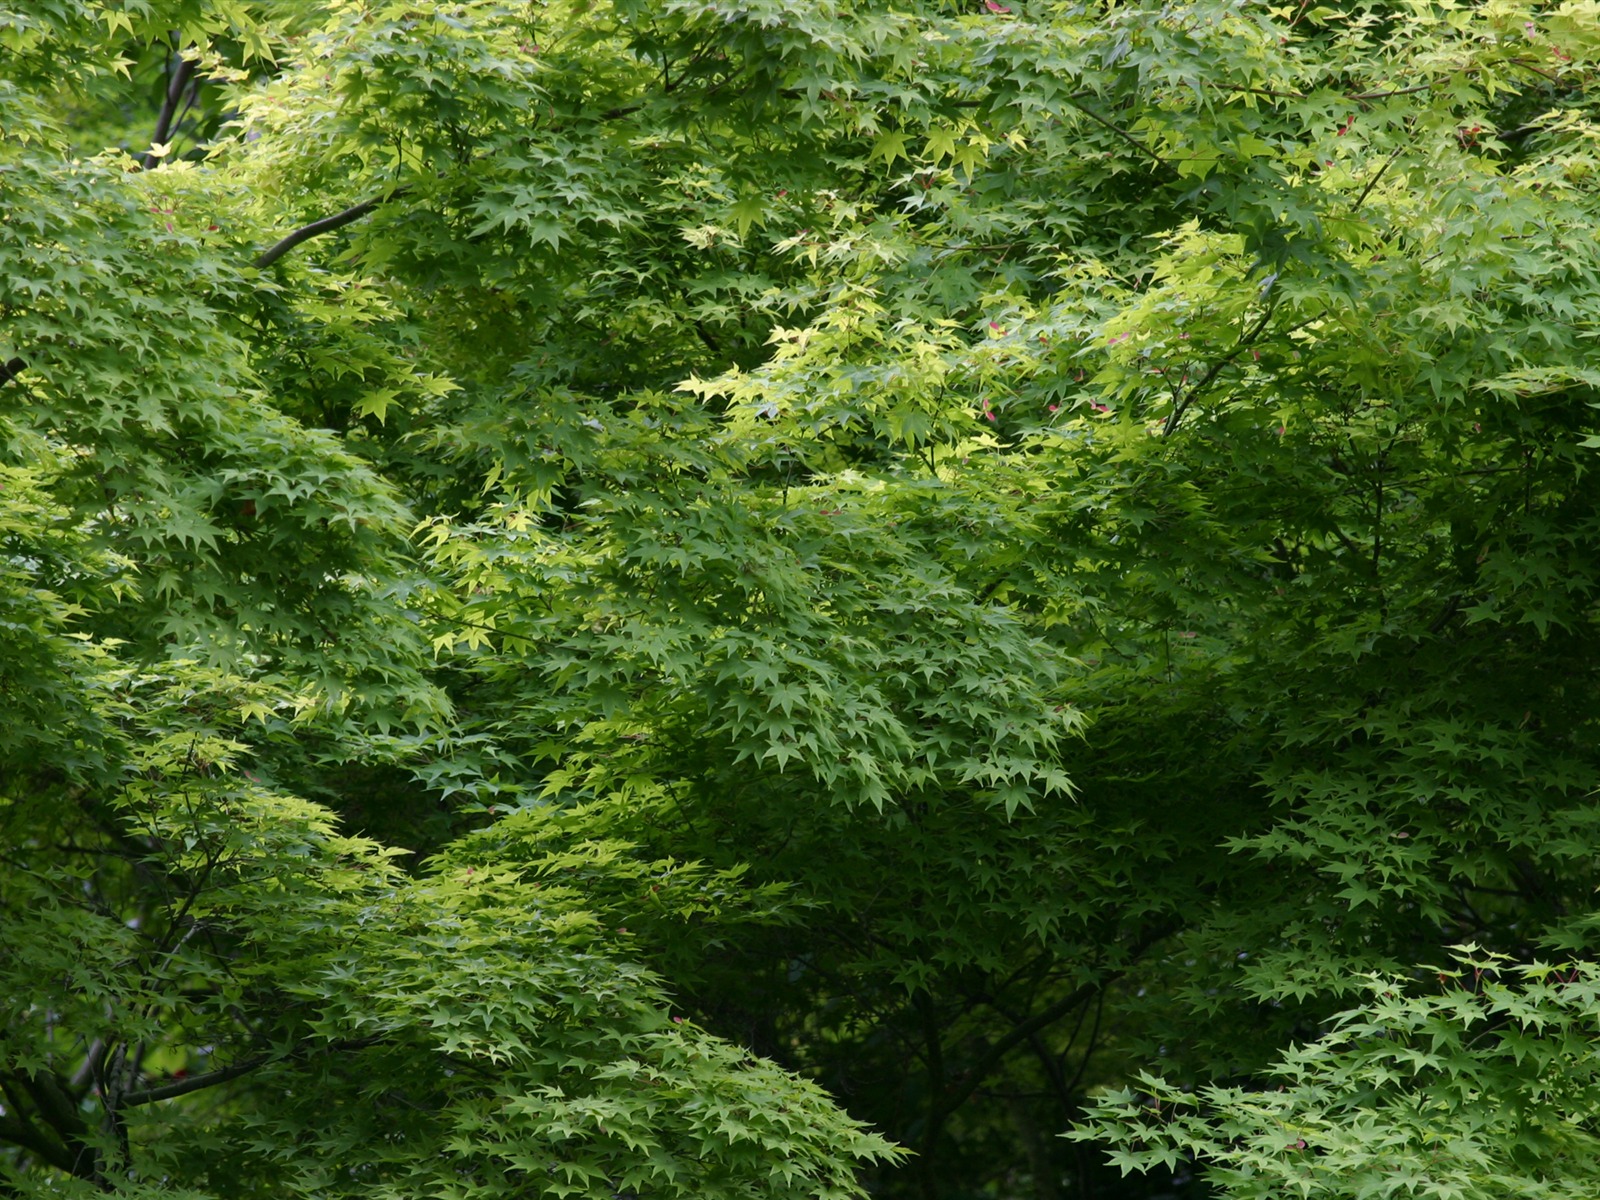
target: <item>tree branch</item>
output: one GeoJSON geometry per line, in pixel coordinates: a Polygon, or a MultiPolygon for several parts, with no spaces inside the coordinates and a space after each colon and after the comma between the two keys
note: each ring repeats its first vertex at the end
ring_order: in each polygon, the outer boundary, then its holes
{"type": "Polygon", "coordinates": [[[36,1156],[53,1167],[69,1174],[74,1174],[75,1158],[65,1145],[52,1140],[30,1122],[18,1115],[0,1114],[0,1142],[7,1142],[36,1156]]]}
{"type": "MultiPolygon", "coordinates": [[[[374,197],[351,206],[340,212],[307,224],[285,236],[255,258],[252,264],[256,269],[265,269],[304,242],[353,223],[369,214],[383,203],[404,195],[408,189],[402,186],[384,196],[374,197]]],[[[0,387],[14,379],[29,365],[23,358],[14,357],[0,365],[0,387]]],[[[151,166],[153,161],[147,154],[145,166],[151,166]]],[[[164,131],[158,122],[158,135],[164,131]]],[[[164,118],[171,119],[164,109],[164,118]]]]}
{"type": "Polygon", "coordinates": [[[1350,215],[1354,214],[1363,204],[1378,183],[1410,143],[1401,143],[1386,159],[1368,181],[1350,209],[1350,215]]]}
{"type": "Polygon", "coordinates": [[[1060,1000],[1020,1024],[989,1046],[980,1062],[964,1073],[961,1082],[938,1102],[934,1113],[930,1114],[929,1127],[934,1128],[969,1099],[1012,1050],[1070,1013],[1117,976],[1113,974],[1104,981],[1082,984],[1060,1000]]]}
{"type": "Polygon", "coordinates": [[[313,222],[290,233],[257,257],[252,265],[258,269],[264,269],[304,242],[325,233],[331,232],[353,223],[369,214],[386,201],[400,197],[407,189],[403,187],[382,196],[369,199],[356,204],[340,212],[313,222]]]}
{"type": "MultiPolygon", "coordinates": [[[[1098,981],[1085,983],[1032,1017],[1016,1025],[1005,1035],[988,1046],[979,1062],[963,1073],[959,1083],[931,1102],[924,1133],[923,1146],[930,1146],[946,1119],[968,1100],[1014,1049],[1061,1019],[1123,975],[1125,969],[1110,973],[1098,981]]],[[[1178,922],[1158,926],[1141,937],[1130,947],[1129,961],[1135,961],[1156,944],[1182,927],[1178,922]]]]}
{"type": "MultiPolygon", "coordinates": [[[[309,1056],[307,1051],[296,1051],[288,1055],[260,1054],[242,1060],[231,1066],[158,1086],[127,1092],[120,1098],[119,1107],[130,1108],[174,1098],[231,1081],[270,1063],[301,1060],[309,1056]]],[[[334,1041],[323,1047],[311,1049],[310,1053],[338,1053],[368,1048],[381,1041],[380,1036],[334,1041]]]]}
{"type": "Polygon", "coordinates": [[[273,1060],[273,1056],[262,1054],[243,1060],[235,1065],[158,1086],[125,1093],[120,1099],[120,1108],[130,1108],[174,1098],[225,1083],[249,1073],[273,1060]]]}
{"type": "Polygon", "coordinates": [[[1165,167],[1171,165],[1156,152],[1142,142],[1138,138],[1087,106],[1074,96],[1069,95],[1065,97],[1067,103],[1094,121],[1106,128],[1140,153],[1149,158],[1158,166],[1165,167]]]}
{"type": "MultiPolygon", "coordinates": [[[[1207,389],[1225,367],[1233,361],[1256,341],[1269,323],[1276,309],[1277,298],[1274,294],[1269,300],[1265,310],[1255,325],[1241,336],[1230,351],[1212,363],[1202,378],[1177,401],[1163,428],[1163,436],[1170,436],[1176,429],[1187,409],[1196,396],[1207,389]]],[[[1269,288],[1275,278],[1269,281],[1269,288]]]]}
{"type": "MultiPolygon", "coordinates": [[[[9,1111],[0,1115],[0,1141],[7,1141],[33,1154],[60,1170],[81,1177],[91,1177],[95,1168],[92,1152],[88,1173],[82,1169],[83,1153],[82,1142],[74,1151],[73,1139],[63,1131],[57,1130],[61,1140],[54,1139],[26,1115],[23,1094],[28,1091],[26,1075],[0,1075],[0,1092],[4,1097],[9,1111]]],[[[37,1105],[37,1097],[29,1096],[37,1105]]]]}
{"type": "MultiPolygon", "coordinates": [[[[192,78],[196,65],[196,61],[179,55],[177,67],[172,71],[166,95],[152,137],[152,146],[168,141],[179,104],[192,78]]],[[[154,169],[161,161],[153,149],[142,156],[141,165],[144,170],[154,169]]]]}
{"type": "Polygon", "coordinates": [[[20,1072],[16,1077],[21,1087],[25,1090],[43,1118],[68,1142],[82,1140],[87,1134],[87,1127],[72,1100],[51,1072],[41,1070],[32,1073],[20,1072]]]}

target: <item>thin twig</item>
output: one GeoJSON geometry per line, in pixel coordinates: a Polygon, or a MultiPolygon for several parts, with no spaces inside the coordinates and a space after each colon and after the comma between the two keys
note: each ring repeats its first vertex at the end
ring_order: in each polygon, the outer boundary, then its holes
{"type": "Polygon", "coordinates": [[[1409,143],[1401,143],[1388,157],[1378,170],[1367,183],[1352,206],[1349,215],[1353,215],[1362,205],[1378,182],[1406,148],[1409,143]]]}
{"type": "Polygon", "coordinates": [[[1199,381],[1185,392],[1181,399],[1175,404],[1163,428],[1163,436],[1171,436],[1195,397],[1208,388],[1224,368],[1255,342],[1267,326],[1275,312],[1277,301],[1274,295],[1254,327],[1242,334],[1233,348],[1213,363],[1199,381]]]}
{"type": "Polygon", "coordinates": [[[1070,95],[1065,98],[1066,102],[1118,136],[1142,154],[1148,157],[1159,166],[1166,167],[1170,165],[1160,155],[1140,141],[1130,133],[1088,107],[1075,97],[1070,95]]]}
{"type": "MultiPolygon", "coordinates": [[[[1108,973],[1098,981],[1085,983],[986,1047],[981,1060],[944,1090],[943,1096],[929,1107],[924,1145],[929,1145],[946,1119],[964,1104],[1017,1046],[1026,1042],[1030,1035],[1041,1032],[1064,1017],[1092,996],[1123,976],[1127,968],[1108,973]]],[[[1129,949],[1130,962],[1135,961],[1155,945],[1182,928],[1178,922],[1160,924],[1136,941],[1129,949]]]]}
{"type": "MultiPolygon", "coordinates": [[[[1094,1008],[1094,1019],[1085,1048],[1077,1069],[1067,1086],[1069,1092],[1075,1092],[1085,1075],[1091,1058],[1097,1045],[1103,1016],[1106,993],[1106,987],[1101,987],[1094,1008]]],[[[1076,1041],[1077,1031],[1075,1030],[1073,1040],[1076,1041]]]]}
{"type": "Polygon", "coordinates": [[[1383,99],[1432,91],[1444,84],[1447,80],[1441,79],[1427,83],[1404,88],[1382,91],[1353,94],[1348,95],[1347,99],[1360,102],[1383,99]]]}

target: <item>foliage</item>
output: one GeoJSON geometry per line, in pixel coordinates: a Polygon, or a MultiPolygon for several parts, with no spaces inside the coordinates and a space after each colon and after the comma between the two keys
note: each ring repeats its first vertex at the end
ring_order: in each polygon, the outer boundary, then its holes
{"type": "Polygon", "coordinates": [[[793,0],[400,3],[396,0],[0,0],[0,875],[0,1194],[1039,1197],[1130,1194],[1531,1196],[1592,1186],[1595,832],[1596,373],[1588,361],[1600,291],[1592,105],[1600,10],[1590,3],[803,3],[793,0]]]}
{"type": "MultiPolygon", "coordinates": [[[[447,857],[415,877],[395,866],[401,852],[335,833],[327,811],[270,789],[236,764],[237,742],[192,737],[157,740],[132,763],[138,778],[112,804],[123,837],[146,851],[130,865],[160,875],[166,897],[130,926],[75,902],[76,884],[104,893],[114,880],[43,878],[20,870],[7,890],[6,970],[52,986],[9,997],[5,1024],[11,1137],[34,1157],[106,1191],[166,1195],[165,1179],[182,1178],[212,1194],[411,1194],[463,1188],[485,1195],[586,1195],[634,1190],[656,1195],[848,1195],[853,1189],[839,1161],[882,1153],[878,1140],[851,1127],[812,1087],[672,1016],[652,975],[625,960],[627,936],[586,907],[587,890],[543,885],[513,866],[462,867],[447,857]],[[91,1042],[84,1065],[102,1120],[92,1125],[80,1104],[60,1119],[46,1106],[62,1102],[60,1035],[68,1030],[91,1042]],[[187,1137],[183,1120],[153,1106],[211,1086],[230,1092],[187,1137]],[[237,1094],[228,1085],[245,1076],[253,1086],[237,1094]]],[[[604,881],[609,860],[578,847],[568,853],[604,881]]],[[[93,837],[94,831],[68,827],[58,837],[93,837]]]]}
{"type": "Polygon", "coordinates": [[[1111,1158],[1135,1170],[1197,1154],[1215,1165],[1211,1177],[1235,1197],[1412,1196],[1472,1198],[1569,1195],[1594,1188],[1597,1094],[1590,1025],[1597,1001],[1592,964],[1522,964],[1505,981],[1501,956],[1474,955],[1469,948],[1450,969],[1437,972],[1437,991],[1419,992],[1408,980],[1371,976],[1362,1007],[1331,1017],[1324,1038],[1286,1051],[1266,1079],[1282,1079],[1276,1090],[1210,1086],[1196,1094],[1143,1075],[1140,1091],[1122,1089],[1099,1097],[1092,1116],[1073,1136],[1105,1136],[1122,1145],[1111,1158]]]}

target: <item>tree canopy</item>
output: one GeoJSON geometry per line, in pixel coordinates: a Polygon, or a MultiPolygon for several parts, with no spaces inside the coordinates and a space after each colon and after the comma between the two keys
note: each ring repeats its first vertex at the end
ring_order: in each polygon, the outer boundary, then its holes
{"type": "Polygon", "coordinates": [[[1600,479],[1598,3],[991,0],[0,0],[0,1197],[793,1197],[1554,1199],[1600,1190],[1599,913],[1600,479]]]}

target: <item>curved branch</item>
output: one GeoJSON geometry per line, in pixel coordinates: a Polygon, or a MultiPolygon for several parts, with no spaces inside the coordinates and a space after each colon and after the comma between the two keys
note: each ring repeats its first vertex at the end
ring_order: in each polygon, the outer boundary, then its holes
{"type": "Polygon", "coordinates": [[[162,1101],[223,1084],[271,1063],[303,1061],[313,1053],[343,1053],[365,1049],[383,1040],[378,1036],[338,1040],[321,1047],[306,1048],[286,1054],[263,1053],[246,1058],[230,1066],[168,1083],[122,1094],[117,1107],[125,1109],[162,1101]]]}
{"type": "Polygon", "coordinates": [[[69,1141],[76,1136],[54,1126],[45,1112],[37,1114],[46,1122],[48,1132],[31,1118],[23,1101],[25,1096],[33,1099],[22,1085],[27,1077],[20,1073],[13,1075],[0,1075],[0,1096],[4,1096],[4,1106],[0,1110],[0,1142],[16,1146],[64,1172],[81,1177],[89,1177],[83,1170],[81,1147],[76,1152],[69,1141]]]}
{"type": "Polygon", "coordinates": [[[1104,980],[1082,984],[1066,996],[1020,1024],[986,1048],[981,1060],[965,1072],[958,1082],[939,1098],[929,1117],[928,1125],[931,1130],[942,1125],[945,1118],[963,1105],[982,1085],[1013,1049],[1069,1014],[1119,976],[1113,973],[1104,980]]]}
{"type": "Polygon", "coordinates": [[[384,196],[376,197],[363,201],[337,213],[306,225],[287,235],[257,257],[252,265],[259,269],[264,269],[304,242],[325,233],[331,232],[353,223],[369,214],[386,201],[403,195],[407,189],[399,188],[384,196]]]}
{"type": "Polygon", "coordinates": [[[121,1098],[119,1108],[130,1108],[177,1097],[196,1091],[216,1086],[242,1076],[272,1061],[272,1056],[263,1054],[246,1059],[232,1066],[175,1081],[168,1084],[125,1093],[121,1098]]]}
{"type": "MultiPolygon", "coordinates": [[[[370,198],[337,213],[310,223],[288,234],[255,258],[252,264],[256,269],[266,269],[299,245],[319,235],[337,230],[365,217],[386,201],[398,198],[406,193],[407,188],[400,187],[384,196],[370,198]]],[[[19,356],[0,363],[0,387],[14,380],[28,367],[27,361],[19,356]]]]}
{"type": "Polygon", "coordinates": [[[29,1073],[25,1071],[17,1073],[17,1081],[36,1107],[41,1117],[67,1141],[81,1141],[86,1137],[88,1130],[72,1098],[54,1074],[46,1069],[29,1073]]]}

